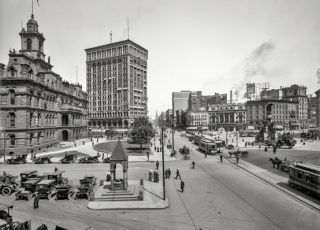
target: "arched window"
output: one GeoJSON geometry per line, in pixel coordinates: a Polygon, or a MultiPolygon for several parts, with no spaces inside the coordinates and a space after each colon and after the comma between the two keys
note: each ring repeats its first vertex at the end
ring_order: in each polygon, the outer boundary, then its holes
{"type": "Polygon", "coordinates": [[[15,145],[15,135],[13,134],[12,133],[9,137],[10,145],[13,146],[15,145]]]}
{"type": "Polygon", "coordinates": [[[32,40],[33,39],[29,38],[27,40],[27,50],[32,50],[32,40]]]}
{"type": "Polygon", "coordinates": [[[15,94],[14,90],[10,90],[9,95],[10,101],[10,105],[14,105],[15,103],[15,94]]]}
{"type": "Polygon", "coordinates": [[[15,113],[11,112],[9,115],[10,121],[10,127],[15,127],[15,117],[16,119],[15,113]]]}

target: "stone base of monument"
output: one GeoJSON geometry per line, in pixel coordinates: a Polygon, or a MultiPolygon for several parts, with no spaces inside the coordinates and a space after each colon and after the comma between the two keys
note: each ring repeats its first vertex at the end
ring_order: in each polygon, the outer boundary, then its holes
{"type": "Polygon", "coordinates": [[[162,190],[162,183],[155,183],[147,181],[143,181],[143,186],[140,185],[140,181],[128,181],[128,186],[126,190],[118,189],[116,185],[115,188],[111,190],[110,182],[104,182],[104,184],[98,188],[94,195],[93,200],[88,203],[88,208],[97,210],[114,209],[159,209],[168,207],[169,203],[168,199],[164,200],[161,198],[163,197],[162,190]]]}

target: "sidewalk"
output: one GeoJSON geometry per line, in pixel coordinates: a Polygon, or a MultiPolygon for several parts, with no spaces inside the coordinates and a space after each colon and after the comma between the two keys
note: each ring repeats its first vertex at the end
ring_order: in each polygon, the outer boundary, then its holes
{"type": "MultiPolygon", "coordinates": [[[[224,158],[228,160],[230,162],[237,165],[239,167],[246,171],[278,189],[287,194],[307,204],[315,209],[320,210],[320,205],[308,199],[307,199],[300,195],[287,189],[283,186],[280,185],[283,184],[287,185],[288,183],[288,179],[284,177],[278,175],[267,170],[254,165],[241,159],[240,160],[238,164],[236,164],[236,159],[234,158],[230,158],[227,153],[224,153],[224,158]]],[[[218,155],[217,158],[218,160],[218,155]]]]}
{"type": "MultiPolygon", "coordinates": [[[[76,145],[75,147],[73,142],[61,142],[61,144],[65,147],[59,150],[49,151],[38,153],[36,155],[37,157],[44,156],[52,156],[52,161],[55,162],[59,162],[60,157],[53,157],[56,155],[66,152],[73,151],[77,151],[81,153],[85,154],[89,156],[95,156],[97,155],[97,151],[93,149],[93,146],[90,140],[91,139],[85,138],[87,139],[83,139],[75,141],[76,145]],[[83,141],[85,141],[84,145],[83,146],[83,141]]],[[[149,157],[149,161],[154,162],[158,160],[158,161],[162,161],[162,152],[158,152],[154,150],[154,143],[150,148],[151,151],[149,157]]],[[[146,155],[142,156],[132,156],[128,155],[128,161],[131,162],[135,162],[148,161],[148,160],[146,155]]],[[[166,148],[166,145],[164,148],[164,160],[167,161],[172,161],[177,159],[174,157],[170,157],[171,150],[166,148]]],[[[117,141],[115,140],[107,140],[103,138],[100,138],[99,142],[97,142],[96,138],[93,138],[93,141],[94,145],[98,143],[105,143],[106,142],[117,141]]],[[[27,161],[28,163],[32,162],[31,158],[31,154],[27,154],[27,161]]],[[[160,143],[158,139],[156,137],[155,145],[160,148],[160,143]]],[[[3,157],[0,157],[0,163],[4,162],[3,157]]]]}

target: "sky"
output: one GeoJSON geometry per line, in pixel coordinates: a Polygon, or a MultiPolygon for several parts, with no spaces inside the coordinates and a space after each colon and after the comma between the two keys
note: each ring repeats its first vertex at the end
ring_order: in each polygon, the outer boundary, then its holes
{"type": "MultiPolygon", "coordinates": [[[[171,96],[173,91],[190,90],[201,90],[205,96],[216,93],[229,93],[230,89],[235,93],[234,99],[243,100],[246,83],[269,83],[271,89],[296,84],[307,86],[307,94],[314,94],[320,87],[316,73],[320,65],[320,0],[314,0],[75,0],[39,0],[39,4],[34,0],[34,14],[39,26],[39,31],[45,35],[44,51],[46,55],[50,56],[54,71],[70,82],[76,82],[76,67],[78,71],[78,81],[86,90],[86,58],[84,49],[109,43],[111,30],[113,42],[128,39],[127,19],[129,18],[129,38],[148,50],[148,115],[154,117],[156,111],[161,112],[171,107],[171,96]]],[[[10,48],[20,49],[20,38],[18,34],[30,18],[32,0],[0,0],[0,63],[8,64],[8,52],[10,48]]]]}

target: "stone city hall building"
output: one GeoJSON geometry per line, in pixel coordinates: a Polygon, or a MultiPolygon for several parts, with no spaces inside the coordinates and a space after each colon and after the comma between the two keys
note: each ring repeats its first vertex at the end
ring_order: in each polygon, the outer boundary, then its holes
{"type": "Polygon", "coordinates": [[[148,99],[147,94],[147,67],[148,51],[139,45],[128,39],[123,41],[116,42],[104,45],[86,49],[87,61],[87,91],[89,99],[89,127],[94,131],[100,132],[110,130],[115,130],[119,132],[126,133],[135,118],[147,116],[147,103],[148,99]]]}
{"type": "Polygon", "coordinates": [[[0,107],[1,129],[0,153],[10,154],[8,155],[34,153],[57,144],[61,140],[66,141],[87,136],[87,96],[86,92],[82,91],[82,86],[78,84],[72,84],[62,79],[60,75],[52,71],[52,66],[50,63],[50,56],[46,62],[43,46],[45,38],[38,30],[38,24],[32,13],[27,25],[27,30],[23,29],[19,34],[21,38],[21,50],[17,52],[14,49],[9,51],[9,61],[7,66],[0,64],[0,107]]]}

